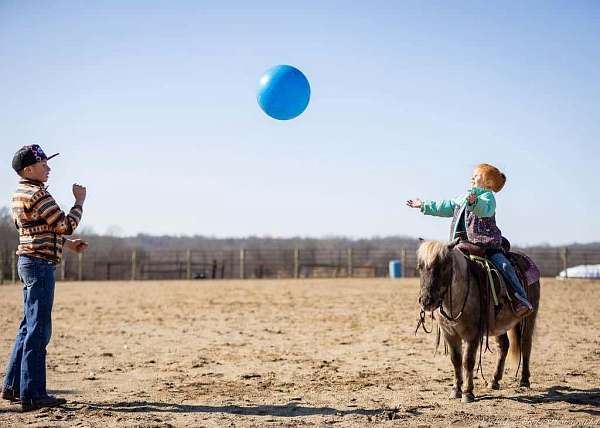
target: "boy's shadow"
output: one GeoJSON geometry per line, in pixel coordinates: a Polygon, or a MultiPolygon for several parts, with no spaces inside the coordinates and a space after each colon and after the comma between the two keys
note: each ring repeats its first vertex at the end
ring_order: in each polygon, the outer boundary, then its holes
{"type": "MultiPolygon", "coordinates": [[[[130,402],[102,403],[97,404],[81,402],[74,402],[73,404],[93,409],[98,409],[117,412],[161,412],[184,413],[224,413],[247,416],[301,417],[318,415],[327,416],[342,416],[351,415],[372,416],[381,415],[390,419],[398,419],[410,416],[418,416],[421,412],[416,408],[408,410],[406,415],[402,415],[398,409],[390,409],[386,408],[341,410],[329,407],[313,407],[303,406],[296,403],[290,403],[283,405],[261,405],[249,406],[229,405],[219,406],[175,404],[159,402],[138,401],[130,402]]],[[[79,408],[72,408],[68,410],[79,410],[79,408]]]]}
{"type": "Polygon", "coordinates": [[[595,388],[586,390],[573,388],[566,386],[552,386],[543,393],[536,395],[524,395],[508,397],[485,395],[480,397],[479,400],[491,400],[502,399],[516,401],[521,403],[530,404],[558,403],[560,402],[577,405],[586,406],[590,408],[576,409],[569,409],[568,412],[574,412],[587,413],[594,416],[600,416],[600,388],[595,388]]]}

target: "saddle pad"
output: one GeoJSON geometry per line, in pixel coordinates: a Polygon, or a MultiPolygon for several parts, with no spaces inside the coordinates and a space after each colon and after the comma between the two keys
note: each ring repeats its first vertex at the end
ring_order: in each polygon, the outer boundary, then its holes
{"type": "Polygon", "coordinates": [[[541,274],[539,269],[535,263],[530,257],[523,253],[514,251],[511,251],[509,254],[510,259],[517,265],[523,274],[528,286],[533,284],[540,280],[541,274]]]}

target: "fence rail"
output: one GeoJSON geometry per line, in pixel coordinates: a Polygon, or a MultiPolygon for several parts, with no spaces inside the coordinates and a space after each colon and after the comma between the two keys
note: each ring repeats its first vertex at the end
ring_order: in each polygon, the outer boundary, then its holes
{"type": "MultiPolygon", "coordinates": [[[[396,250],[367,249],[252,249],[208,251],[190,249],[184,250],[153,250],[113,251],[106,253],[90,251],[84,254],[66,253],[62,264],[57,267],[57,279],[67,281],[100,280],[160,280],[288,278],[384,277],[389,274],[388,267],[391,260],[401,261],[402,277],[416,277],[416,259],[415,248],[400,248],[396,250]]],[[[574,248],[544,248],[524,250],[538,263],[543,276],[556,276],[561,271],[569,267],[585,264],[600,264],[600,251],[574,248]]],[[[11,252],[0,252],[0,283],[18,282],[17,257],[11,252]]]]}

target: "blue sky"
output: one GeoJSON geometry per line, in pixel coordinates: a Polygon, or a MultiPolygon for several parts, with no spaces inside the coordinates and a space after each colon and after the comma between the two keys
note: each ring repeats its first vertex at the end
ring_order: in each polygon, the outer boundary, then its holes
{"type": "Polygon", "coordinates": [[[38,143],[48,152],[62,152],[54,161],[50,189],[65,209],[71,204],[70,184],[76,180],[89,188],[83,225],[103,233],[118,226],[123,233],[296,236],[343,235],[353,237],[400,235],[446,238],[450,221],[425,216],[404,206],[406,198],[447,198],[466,191],[473,166],[483,161],[495,164],[509,176],[505,189],[498,195],[497,222],[509,240],[522,244],[600,241],[600,205],[597,187],[600,182],[600,3],[593,1],[529,2],[364,2],[358,5],[340,1],[270,2],[130,1],[4,1],[0,1],[0,161],[3,165],[0,192],[8,202],[16,180],[9,166],[14,152],[24,144],[38,143]],[[312,85],[312,101],[302,117],[281,123],[265,116],[256,103],[256,88],[261,74],[272,65],[288,63],[304,71],[312,85]]]}

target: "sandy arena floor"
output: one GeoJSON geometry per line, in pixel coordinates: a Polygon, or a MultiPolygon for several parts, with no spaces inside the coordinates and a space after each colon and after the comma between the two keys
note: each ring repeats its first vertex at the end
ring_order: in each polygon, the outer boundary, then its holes
{"type": "MultiPolygon", "coordinates": [[[[0,426],[130,426],[147,427],[188,426],[222,427],[233,426],[455,426],[600,426],[600,282],[544,280],[542,284],[542,301],[533,354],[531,389],[518,388],[513,376],[507,374],[500,391],[487,391],[480,376],[476,381],[477,402],[467,405],[447,398],[453,380],[448,356],[433,356],[433,338],[421,332],[415,336],[417,280],[337,280],[98,283],[58,283],[56,292],[52,341],[48,349],[48,384],[50,391],[70,400],[64,408],[20,413],[20,407],[3,400],[0,404],[0,426]]],[[[0,368],[5,366],[22,309],[20,286],[1,286],[0,368]]],[[[496,354],[484,354],[485,373],[491,376],[496,354]]]]}

